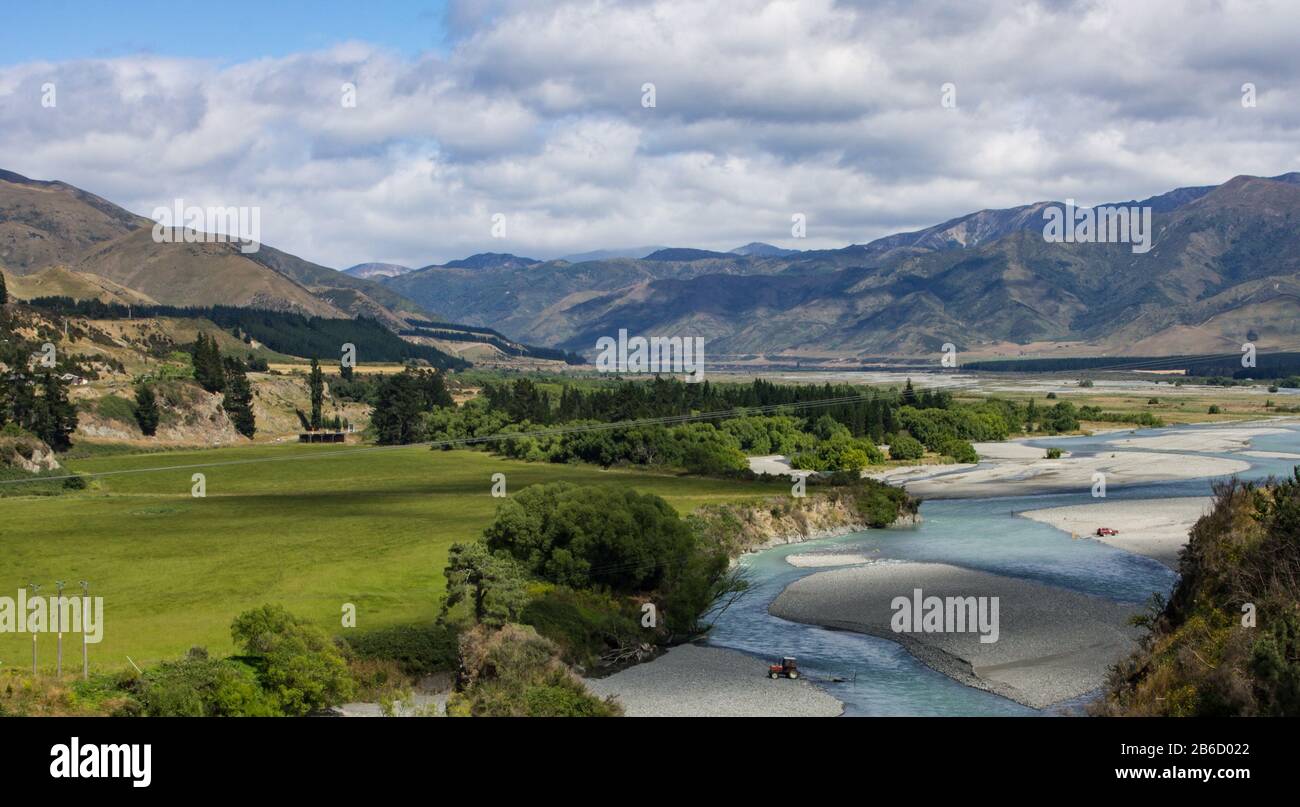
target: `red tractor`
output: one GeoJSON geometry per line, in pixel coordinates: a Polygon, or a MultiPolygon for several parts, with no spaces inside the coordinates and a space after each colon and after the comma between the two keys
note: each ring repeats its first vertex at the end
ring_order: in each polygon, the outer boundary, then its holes
{"type": "Polygon", "coordinates": [[[774,680],[784,677],[790,679],[798,679],[800,674],[794,657],[783,657],[780,663],[770,665],[768,674],[770,678],[774,680]]]}
{"type": "Polygon", "coordinates": [[[1100,537],[1113,536],[1118,535],[1119,531],[1115,529],[1107,527],[1099,527],[1095,534],[1100,537]]]}

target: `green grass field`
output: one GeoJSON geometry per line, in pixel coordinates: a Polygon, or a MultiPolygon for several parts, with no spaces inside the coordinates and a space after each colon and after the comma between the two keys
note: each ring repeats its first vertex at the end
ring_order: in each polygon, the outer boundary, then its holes
{"type": "MultiPolygon", "coordinates": [[[[241,611],[265,602],[279,603],[339,634],[342,604],[355,603],[359,630],[434,618],[444,587],[442,572],[450,543],[478,538],[500,502],[490,496],[492,473],[505,473],[511,494],[530,484],[552,481],[627,486],[661,495],[683,514],[706,502],[741,499],[786,489],[786,482],[769,485],[511,461],[472,451],[434,451],[420,447],[325,456],[349,448],[295,444],[88,458],[69,462],[74,471],[95,472],[251,460],[258,462],[100,477],[87,491],[52,497],[25,496],[0,498],[0,596],[17,597],[17,589],[34,580],[50,595],[56,579],[68,580],[70,593],[79,591],[76,580],[89,580],[92,595],[104,596],[105,638],[90,650],[93,669],[125,668],[128,654],[139,665],[179,655],[195,644],[217,653],[230,652],[229,622],[241,611]],[[191,474],[206,473],[207,498],[191,497],[191,474]],[[289,461],[261,460],[315,455],[289,461]]],[[[0,633],[0,667],[30,666],[30,635],[0,633]]],[[[40,666],[54,666],[54,637],[39,637],[40,666]]],[[[79,665],[79,635],[65,643],[65,663],[79,665]]]]}

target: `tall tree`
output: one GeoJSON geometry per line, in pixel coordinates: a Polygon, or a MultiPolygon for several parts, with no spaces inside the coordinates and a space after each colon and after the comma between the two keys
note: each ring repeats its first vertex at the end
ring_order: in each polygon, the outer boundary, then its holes
{"type": "Polygon", "coordinates": [[[225,383],[225,370],[220,350],[215,338],[203,332],[199,332],[191,352],[195,378],[202,388],[209,392],[214,393],[222,391],[225,383]]]}
{"type": "Polygon", "coordinates": [[[0,272],[0,305],[5,305],[8,301],[8,295],[4,276],[3,272],[0,272]]]}
{"type": "Polygon", "coordinates": [[[252,406],[253,395],[246,373],[246,368],[239,359],[227,358],[224,363],[225,375],[224,383],[225,393],[223,405],[237,431],[242,435],[251,439],[256,431],[255,417],[252,406]]]}
{"type": "Polygon", "coordinates": [[[41,374],[41,394],[37,401],[31,430],[43,439],[48,445],[57,450],[65,450],[71,446],[70,435],[75,431],[78,421],[75,408],[68,399],[65,382],[52,371],[47,370],[41,374]]]}
{"type": "Polygon", "coordinates": [[[134,414],[137,422],[144,436],[154,436],[160,421],[160,412],[155,393],[150,385],[142,382],[135,390],[135,401],[134,414]]]}
{"type": "Polygon", "coordinates": [[[428,410],[422,382],[417,373],[409,370],[386,377],[380,384],[371,418],[378,443],[386,445],[407,444],[417,442],[422,434],[421,414],[428,410]]]}
{"type": "Polygon", "coordinates": [[[917,397],[911,380],[909,377],[906,382],[905,387],[902,393],[901,400],[903,406],[915,406],[917,402],[917,397]]]}
{"type": "Polygon", "coordinates": [[[422,384],[425,409],[430,411],[437,407],[449,407],[454,406],[454,401],[446,386],[443,372],[421,371],[420,376],[422,384]]]}
{"type": "Polygon", "coordinates": [[[312,358],[309,379],[309,384],[311,403],[310,426],[313,431],[320,430],[322,426],[322,410],[324,390],[323,376],[317,359],[312,358]]]}

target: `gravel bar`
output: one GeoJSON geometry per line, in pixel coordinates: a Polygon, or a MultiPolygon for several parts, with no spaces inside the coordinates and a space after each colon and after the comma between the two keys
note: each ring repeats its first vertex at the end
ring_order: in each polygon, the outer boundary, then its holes
{"type": "Polygon", "coordinates": [[[841,702],[805,680],[768,679],[766,662],[736,651],[696,645],[680,645],[652,661],[634,666],[603,679],[587,679],[585,683],[591,692],[601,697],[614,695],[631,717],[803,717],[838,716],[844,710],[841,702]]]}
{"type": "Polygon", "coordinates": [[[790,584],[769,608],[770,613],[783,619],[864,633],[899,642],[923,663],[965,684],[993,692],[1037,709],[1091,692],[1102,685],[1108,666],[1137,648],[1138,629],[1127,623],[1139,607],[1023,580],[942,564],[904,562],[875,564],[815,573],[790,584]],[[999,597],[998,641],[981,644],[979,632],[896,633],[891,626],[893,598],[900,596],[911,598],[918,587],[925,597],[999,597]]]}

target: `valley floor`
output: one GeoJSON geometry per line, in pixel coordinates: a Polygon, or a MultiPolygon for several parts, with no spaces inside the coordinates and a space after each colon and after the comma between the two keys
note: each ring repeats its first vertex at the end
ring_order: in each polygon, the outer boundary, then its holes
{"type": "MultiPolygon", "coordinates": [[[[92,668],[117,669],[175,657],[200,644],[216,655],[233,651],[228,625],[236,614],[267,602],[277,603],[337,634],[344,604],[356,605],[358,630],[434,619],[445,587],[443,572],[451,543],[479,539],[501,500],[492,497],[493,474],[503,473],[510,492],[541,482],[626,486],[661,495],[683,514],[701,505],[772,494],[764,485],[570,465],[509,461],[476,450],[432,451],[425,447],[386,448],[291,444],[98,457],[67,462],[74,472],[113,474],[93,479],[88,490],[59,496],[0,497],[0,543],[4,548],[10,598],[25,581],[88,580],[92,596],[104,596],[104,641],[89,648],[92,668]],[[205,474],[206,497],[192,497],[195,473],[205,474]]],[[[31,640],[25,635],[0,633],[0,665],[22,667],[30,662],[31,640]]],[[[38,647],[41,663],[53,662],[53,643],[38,647]]]]}

